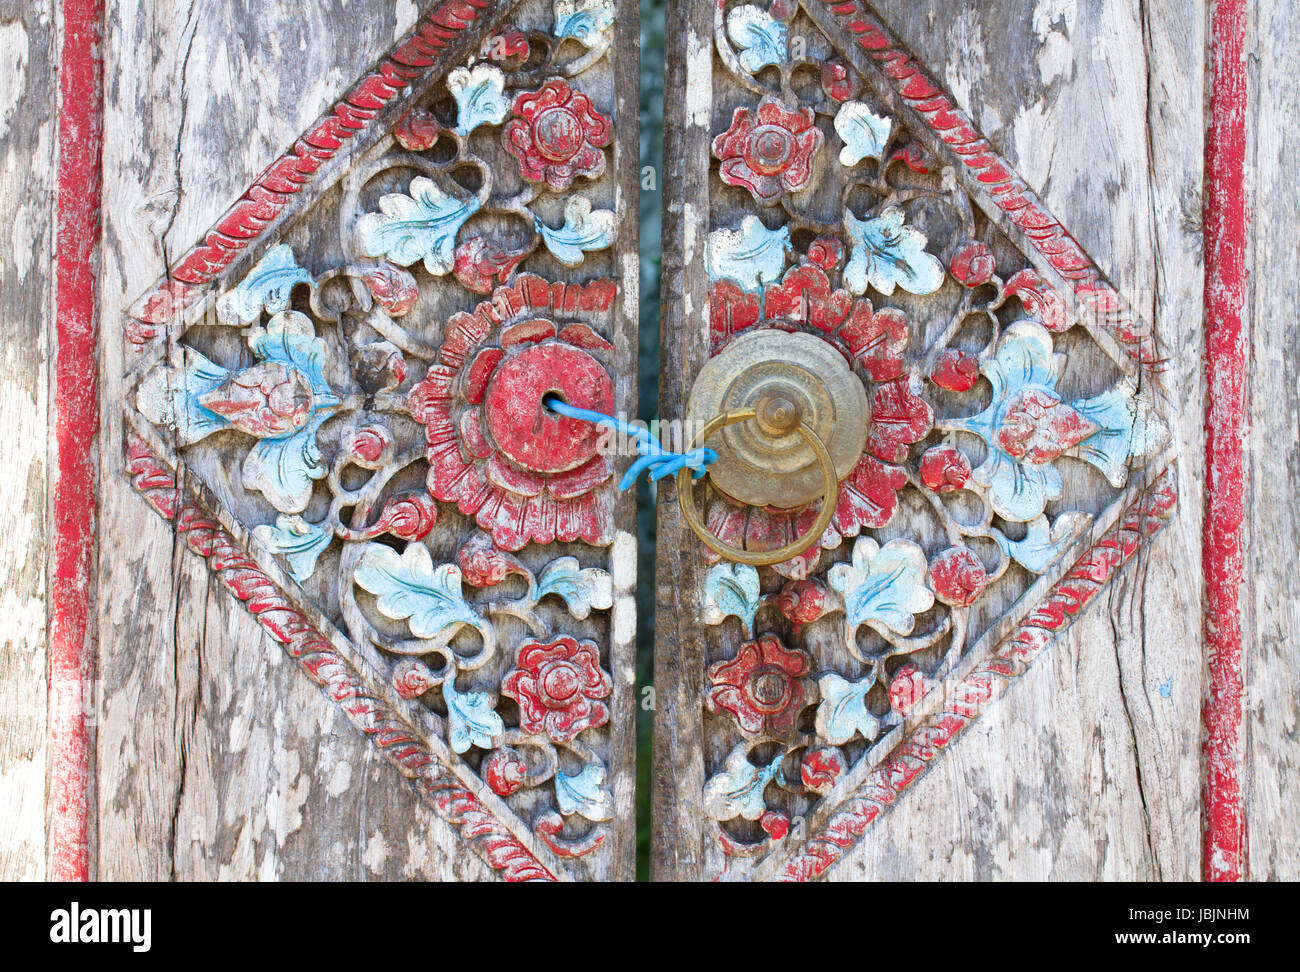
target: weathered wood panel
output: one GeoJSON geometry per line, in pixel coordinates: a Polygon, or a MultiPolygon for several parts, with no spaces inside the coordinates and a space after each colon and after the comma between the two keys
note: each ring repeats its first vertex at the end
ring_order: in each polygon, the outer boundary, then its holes
{"type": "Polygon", "coordinates": [[[1249,849],[1247,875],[1251,880],[1300,880],[1300,683],[1300,600],[1294,575],[1300,536],[1300,332],[1290,308],[1295,305],[1300,254],[1296,231],[1300,211],[1290,173],[1300,146],[1300,96],[1294,79],[1300,63],[1293,45],[1276,43],[1300,27],[1300,12],[1293,3],[1265,0],[1250,5],[1249,50],[1252,80],[1247,130],[1250,150],[1246,159],[1254,194],[1250,227],[1250,297],[1247,310],[1250,346],[1248,390],[1249,437],[1245,588],[1243,595],[1246,647],[1245,799],[1249,849]]]}
{"type": "Polygon", "coordinates": [[[6,228],[5,256],[0,261],[0,303],[4,316],[0,386],[0,426],[6,433],[6,460],[0,468],[0,490],[10,514],[0,538],[0,706],[0,879],[42,879],[46,873],[46,779],[48,750],[46,716],[46,571],[47,567],[49,358],[53,316],[54,178],[56,101],[53,4],[7,3],[0,7],[0,224],[6,228]]]}

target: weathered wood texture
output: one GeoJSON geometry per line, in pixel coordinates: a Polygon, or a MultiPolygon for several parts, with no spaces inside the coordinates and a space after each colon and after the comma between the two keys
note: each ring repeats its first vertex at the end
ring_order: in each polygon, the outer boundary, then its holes
{"type": "Polygon", "coordinates": [[[1285,0],[1261,0],[1251,5],[1249,43],[1252,82],[1247,123],[1249,180],[1253,185],[1250,268],[1248,410],[1250,429],[1247,475],[1244,613],[1246,701],[1245,790],[1249,878],[1260,880],[1300,880],[1300,666],[1300,603],[1295,574],[1300,536],[1300,328],[1289,308],[1295,304],[1300,256],[1296,230],[1300,209],[1290,174],[1300,148],[1300,95],[1295,80],[1300,61],[1294,46],[1275,42],[1300,28],[1300,9],[1285,0]]]}
{"type": "Polygon", "coordinates": [[[6,243],[0,265],[0,301],[4,323],[0,349],[0,427],[6,431],[6,460],[0,468],[0,494],[10,512],[7,525],[0,533],[0,734],[0,879],[42,879],[46,872],[46,608],[49,367],[53,290],[55,111],[53,4],[7,3],[0,6],[0,225],[5,227],[6,243]]]}
{"type": "MultiPolygon", "coordinates": [[[[1161,7],[1133,2],[946,3],[885,1],[874,5],[887,25],[946,88],[1155,331],[1170,359],[1159,381],[1176,444],[1179,501],[1173,521],[1001,699],[908,790],[828,876],[832,879],[1196,879],[1201,868],[1201,706],[1204,690],[1201,615],[1203,274],[1200,227],[1205,92],[1201,52],[1206,44],[1206,9],[1200,3],[1161,7]]],[[[704,351],[703,213],[734,203],[709,200],[709,141],[731,116],[713,104],[727,91],[712,50],[713,18],[703,5],[670,4],[668,90],[685,90],[683,101],[668,104],[666,169],[665,231],[662,413],[682,408],[704,351]]],[[[654,867],[663,879],[704,877],[710,839],[699,799],[708,752],[718,753],[699,704],[712,635],[700,621],[698,545],[678,518],[674,492],[661,492],[654,867]]],[[[1253,662],[1251,705],[1267,747],[1253,750],[1254,800],[1291,835],[1298,827],[1282,767],[1294,759],[1294,668],[1288,658],[1253,662]]],[[[1256,381],[1256,401],[1269,403],[1277,448],[1257,448],[1255,462],[1277,463],[1273,482],[1294,480],[1294,387],[1283,394],[1256,381]]],[[[1294,629],[1296,599],[1277,583],[1259,587],[1278,649],[1294,629]]],[[[1260,146],[1285,138],[1285,127],[1271,120],[1260,128],[1260,146]]],[[[1273,534],[1270,553],[1294,547],[1294,540],[1273,534]]],[[[1275,838],[1273,857],[1286,862],[1285,838],[1275,838]]],[[[1284,366],[1275,352],[1273,381],[1281,385],[1284,366]]],[[[1260,113],[1271,89],[1261,76],[1260,113]]],[[[1251,651],[1267,651],[1268,639],[1257,637],[1251,651]]],[[[1281,348],[1286,328],[1268,331],[1281,348]]],[[[1292,523],[1289,488],[1282,519],[1292,523]]]]}

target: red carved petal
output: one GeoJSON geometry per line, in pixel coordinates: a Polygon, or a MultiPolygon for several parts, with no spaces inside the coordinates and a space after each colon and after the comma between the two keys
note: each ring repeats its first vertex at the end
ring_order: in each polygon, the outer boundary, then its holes
{"type": "Polygon", "coordinates": [[[933,412],[929,405],[911,393],[907,378],[900,378],[877,385],[873,394],[871,425],[865,450],[886,462],[901,463],[906,459],[911,444],[923,438],[933,426],[933,412]]]}
{"type": "Polygon", "coordinates": [[[857,536],[865,528],[875,529],[884,526],[891,520],[897,505],[897,491],[907,484],[906,472],[900,467],[883,463],[871,455],[865,453],[841,485],[833,524],[843,537],[857,536]]]}

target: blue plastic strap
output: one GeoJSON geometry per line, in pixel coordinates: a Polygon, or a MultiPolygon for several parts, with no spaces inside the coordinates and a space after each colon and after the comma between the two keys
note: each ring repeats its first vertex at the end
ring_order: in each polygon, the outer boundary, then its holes
{"type": "Polygon", "coordinates": [[[716,461],[718,457],[716,451],[708,448],[699,448],[683,454],[669,451],[646,429],[596,411],[571,406],[552,395],[544,400],[545,406],[560,415],[609,427],[635,440],[640,456],[626,472],[619,484],[619,490],[625,490],[632,486],[643,471],[650,470],[649,480],[656,481],[676,473],[687,467],[693,471],[693,478],[699,479],[706,473],[708,465],[716,461]]]}

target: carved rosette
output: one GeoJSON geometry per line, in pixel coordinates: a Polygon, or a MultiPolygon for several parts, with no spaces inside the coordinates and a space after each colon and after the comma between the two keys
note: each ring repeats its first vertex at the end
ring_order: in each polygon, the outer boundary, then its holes
{"type": "MultiPolygon", "coordinates": [[[[336,211],[303,191],[298,227],[237,278],[219,281],[210,314],[168,318],[175,341],[138,371],[136,466],[150,451],[177,456],[284,586],[282,593],[255,596],[256,610],[290,603],[306,623],[349,643],[367,693],[432,735],[425,749],[461,781],[457,801],[502,801],[518,819],[479,828],[482,834],[513,833],[512,843],[492,837],[485,856],[514,875],[547,874],[557,859],[584,858],[603,846],[614,811],[607,761],[612,758],[610,614],[615,602],[606,549],[614,539],[612,463],[596,427],[549,413],[547,395],[602,412],[616,412],[613,360],[616,304],[613,145],[613,4],[608,0],[527,0],[401,117],[341,178],[336,211]],[[527,843],[553,863],[517,865],[527,843]]],[[[191,291],[167,284],[145,301],[147,325],[191,300],[191,291]]],[[[391,55],[385,71],[403,73],[409,43],[391,55]]],[[[434,37],[452,12],[438,8],[429,14],[434,37]]]]}
{"type": "MultiPolygon", "coordinates": [[[[738,336],[763,327],[812,334],[842,354],[867,389],[872,410],[862,457],[841,482],[836,512],[821,541],[800,557],[765,570],[723,562],[703,548],[705,621],[718,626],[701,692],[716,760],[706,756],[705,813],[716,822],[718,869],[754,867],[781,848],[795,821],[817,812],[822,801],[884,759],[910,713],[924,709],[935,690],[982,650],[1006,608],[1040,576],[1058,575],[1101,509],[1124,509],[1129,475],[1159,455],[1170,435],[1131,358],[1069,314],[1066,302],[932,155],[914,120],[894,114],[798,3],[717,2],[711,217],[706,256],[710,287],[710,353],[716,355],[738,336]]],[[[791,543],[815,520],[819,508],[752,508],[715,490],[706,516],[710,529],[725,542],[755,551],[791,543]]]]}

